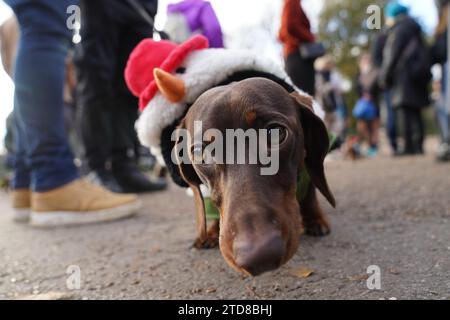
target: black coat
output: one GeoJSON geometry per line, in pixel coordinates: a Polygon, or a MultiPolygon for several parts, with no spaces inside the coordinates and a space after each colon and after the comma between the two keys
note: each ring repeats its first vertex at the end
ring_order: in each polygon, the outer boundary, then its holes
{"type": "Polygon", "coordinates": [[[399,18],[395,25],[388,31],[388,36],[383,53],[383,60],[379,78],[381,86],[391,91],[392,103],[394,107],[423,108],[430,104],[429,90],[430,74],[431,65],[428,68],[428,74],[419,78],[414,76],[416,72],[415,68],[419,65],[428,65],[426,61],[426,57],[420,56],[420,62],[417,57],[416,52],[424,52],[428,49],[424,47],[421,50],[414,48],[411,54],[406,53],[414,40],[418,46],[425,46],[421,28],[414,19],[405,16],[399,18]],[[416,60],[411,60],[414,55],[416,60]]]}
{"type": "Polygon", "coordinates": [[[371,50],[372,60],[373,60],[373,64],[377,69],[381,68],[383,61],[383,53],[388,37],[388,31],[387,29],[383,29],[375,36],[371,50]]]}

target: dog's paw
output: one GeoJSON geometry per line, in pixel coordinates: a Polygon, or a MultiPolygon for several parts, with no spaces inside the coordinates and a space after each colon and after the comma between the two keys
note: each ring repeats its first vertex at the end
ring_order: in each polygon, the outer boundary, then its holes
{"type": "Polygon", "coordinates": [[[325,221],[319,221],[321,222],[312,223],[304,226],[304,231],[306,235],[311,236],[318,237],[322,237],[330,234],[331,230],[329,224],[325,221]]]}
{"type": "Polygon", "coordinates": [[[217,248],[219,245],[219,238],[217,237],[208,235],[207,237],[203,239],[199,238],[196,239],[193,245],[193,247],[200,250],[211,249],[217,248]]]}
{"type": "Polygon", "coordinates": [[[219,237],[220,225],[219,220],[214,220],[211,224],[207,232],[206,237],[198,237],[195,242],[194,241],[193,247],[197,249],[210,249],[217,248],[219,245],[219,237]]]}

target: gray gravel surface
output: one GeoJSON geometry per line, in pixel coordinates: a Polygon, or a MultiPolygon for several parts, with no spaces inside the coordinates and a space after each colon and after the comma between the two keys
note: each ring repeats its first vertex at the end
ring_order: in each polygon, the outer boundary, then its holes
{"type": "Polygon", "coordinates": [[[324,238],[302,237],[298,253],[288,264],[277,271],[254,278],[246,278],[230,269],[217,250],[199,251],[190,248],[195,234],[194,202],[180,189],[174,186],[168,191],[143,197],[145,207],[136,217],[117,222],[74,228],[47,230],[35,230],[26,225],[12,223],[7,194],[0,194],[0,299],[36,298],[41,299],[305,299],[450,299],[450,164],[436,164],[432,156],[396,159],[381,155],[377,160],[365,160],[354,162],[347,160],[334,160],[327,163],[327,171],[332,188],[338,201],[338,208],[333,210],[323,202],[332,224],[332,234],[324,238]],[[381,290],[369,290],[366,285],[367,267],[375,264],[381,269],[381,290]],[[67,290],[67,268],[72,265],[80,266],[81,274],[81,290],[67,290]]]}

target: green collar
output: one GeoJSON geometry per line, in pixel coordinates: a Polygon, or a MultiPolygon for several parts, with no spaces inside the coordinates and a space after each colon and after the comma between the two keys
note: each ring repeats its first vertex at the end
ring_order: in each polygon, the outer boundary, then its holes
{"type": "Polygon", "coordinates": [[[300,173],[297,185],[297,189],[296,196],[297,194],[297,199],[300,203],[306,198],[309,186],[310,186],[311,180],[309,175],[306,169],[302,169],[300,173]]]}

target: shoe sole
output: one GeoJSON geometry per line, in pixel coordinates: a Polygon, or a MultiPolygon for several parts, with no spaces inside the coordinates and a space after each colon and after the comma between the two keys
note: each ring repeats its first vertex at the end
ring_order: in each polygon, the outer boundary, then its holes
{"type": "Polygon", "coordinates": [[[63,211],[31,213],[30,221],[30,225],[34,227],[41,228],[62,227],[82,225],[114,221],[135,215],[142,206],[140,199],[135,201],[118,207],[95,211],[83,212],[73,212],[63,211]]]}
{"type": "Polygon", "coordinates": [[[29,222],[31,214],[31,209],[29,208],[25,209],[13,209],[14,214],[13,217],[13,221],[17,223],[25,223],[29,222]]]}

